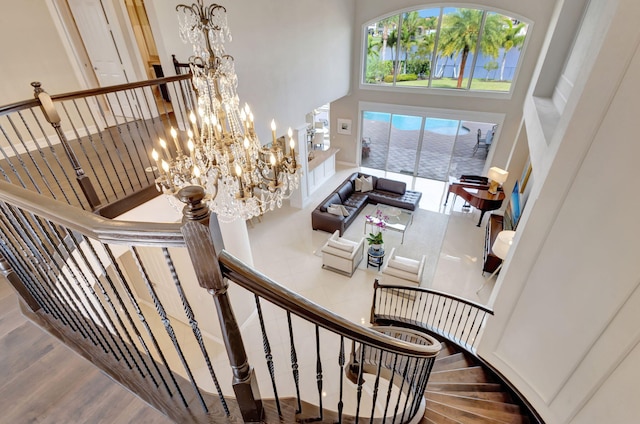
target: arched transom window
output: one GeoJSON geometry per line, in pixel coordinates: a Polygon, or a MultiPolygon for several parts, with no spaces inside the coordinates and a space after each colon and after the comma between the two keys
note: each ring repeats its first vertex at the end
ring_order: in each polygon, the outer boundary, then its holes
{"type": "Polygon", "coordinates": [[[381,86],[450,89],[479,91],[510,92],[519,66],[522,50],[527,36],[528,24],[512,17],[492,11],[472,8],[437,7],[409,11],[389,16],[365,25],[365,63],[362,82],[366,86],[381,86]]]}

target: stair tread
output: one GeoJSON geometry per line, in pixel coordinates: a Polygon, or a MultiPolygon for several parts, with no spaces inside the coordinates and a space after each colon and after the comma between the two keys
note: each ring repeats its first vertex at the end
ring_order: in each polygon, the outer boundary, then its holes
{"type": "Polygon", "coordinates": [[[502,390],[502,386],[498,383],[480,383],[452,382],[439,382],[429,381],[427,386],[427,390],[438,391],[483,391],[498,392],[502,390]]]}
{"type": "Polygon", "coordinates": [[[462,424],[461,422],[447,416],[435,410],[431,409],[427,406],[424,417],[427,419],[427,422],[431,422],[437,424],[462,424]]]}
{"type": "Polygon", "coordinates": [[[509,420],[507,421],[495,418],[486,413],[492,411],[484,411],[476,412],[468,411],[443,403],[431,400],[427,400],[427,408],[439,412],[439,413],[457,421],[463,424],[473,424],[477,423],[492,424],[501,424],[515,422],[519,422],[517,421],[509,420]]]}
{"type": "Polygon", "coordinates": [[[515,416],[521,416],[521,410],[519,406],[514,404],[460,396],[455,394],[432,392],[426,392],[427,399],[437,401],[453,407],[476,413],[482,413],[490,416],[495,419],[510,420],[515,416]]]}
{"type": "Polygon", "coordinates": [[[456,369],[469,367],[475,365],[473,361],[468,356],[461,352],[460,352],[441,358],[437,357],[434,363],[433,372],[441,371],[446,370],[456,369]]]}
{"type": "Polygon", "coordinates": [[[498,402],[513,403],[511,395],[505,392],[501,391],[454,391],[450,392],[444,391],[431,391],[427,390],[426,392],[453,394],[453,395],[462,396],[470,398],[480,399],[498,402]]]}
{"type": "Polygon", "coordinates": [[[468,381],[489,383],[493,381],[492,377],[482,366],[469,367],[449,370],[433,371],[430,377],[430,381],[437,382],[464,382],[468,381]]]}

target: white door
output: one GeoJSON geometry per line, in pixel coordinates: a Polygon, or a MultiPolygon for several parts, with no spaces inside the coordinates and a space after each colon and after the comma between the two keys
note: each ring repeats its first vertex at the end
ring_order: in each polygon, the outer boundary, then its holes
{"type": "MultiPolygon", "coordinates": [[[[111,18],[113,25],[108,24],[112,15],[109,3],[101,0],[68,0],[68,3],[81,36],[94,71],[101,87],[127,83],[135,80],[132,66],[126,48],[119,50],[117,40],[121,38],[119,34],[119,27],[115,19],[111,18]]],[[[123,95],[108,95],[106,101],[113,115],[131,118],[135,117],[132,108],[131,100],[123,95]]]]}

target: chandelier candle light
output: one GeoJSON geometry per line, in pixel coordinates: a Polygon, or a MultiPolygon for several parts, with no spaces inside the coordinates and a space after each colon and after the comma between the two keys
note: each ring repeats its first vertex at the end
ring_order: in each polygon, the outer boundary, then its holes
{"type": "Polygon", "coordinates": [[[189,60],[193,86],[197,97],[197,114],[190,110],[189,117],[190,128],[186,133],[187,138],[185,154],[180,135],[173,127],[170,132],[175,146],[176,156],[171,158],[165,139],[158,140],[162,156],[154,149],[151,154],[159,170],[160,176],[156,180],[157,187],[169,195],[175,195],[180,188],[191,185],[199,185],[204,187],[210,207],[222,222],[230,222],[238,218],[246,220],[282,206],[282,201],[290,196],[293,189],[299,186],[299,168],[295,156],[295,143],[292,137],[292,129],[288,130],[289,148],[277,142],[275,120],[271,121],[272,141],[271,146],[262,146],[255,132],[253,114],[248,106],[240,107],[233,57],[225,53],[224,42],[231,39],[224,7],[216,4],[204,6],[202,0],[198,0],[193,5],[176,5],[182,41],[192,44],[194,54],[189,60]]]}

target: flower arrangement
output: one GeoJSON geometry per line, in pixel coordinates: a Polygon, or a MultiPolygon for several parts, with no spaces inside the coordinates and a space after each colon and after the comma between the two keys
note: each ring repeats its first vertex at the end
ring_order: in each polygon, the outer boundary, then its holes
{"type": "Polygon", "coordinates": [[[384,214],[383,211],[378,209],[374,215],[366,215],[366,221],[374,227],[374,231],[369,234],[367,238],[369,245],[382,245],[383,243],[382,231],[384,231],[386,227],[386,223],[389,217],[384,214]]]}

